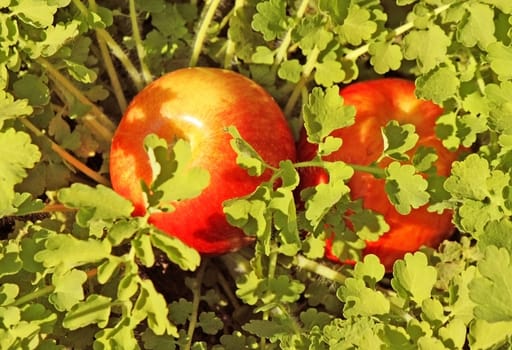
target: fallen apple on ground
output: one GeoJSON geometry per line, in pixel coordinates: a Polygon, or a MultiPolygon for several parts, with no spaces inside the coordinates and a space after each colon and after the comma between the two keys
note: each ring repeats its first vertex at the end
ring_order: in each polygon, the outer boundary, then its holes
{"type": "Polygon", "coordinates": [[[171,145],[176,138],[183,138],[190,141],[193,165],[207,170],[210,175],[210,183],[198,197],[173,203],[174,211],[150,213],[149,222],[202,253],[217,254],[235,250],[253,240],[239,229],[227,224],[222,205],[225,200],[246,195],[254,191],[259,184],[270,177],[268,171],[258,177],[250,176],[247,171],[236,164],[236,154],[230,144],[232,138],[226,130],[229,126],[235,126],[240,134],[260,155],[269,165],[276,166],[283,160],[295,160],[295,142],[283,113],[270,95],[261,87],[249,79],[235,72],[212,68],[185,68],[168,73],[143,89],[132,101],[123,116],[113,138],[110,156],[110,175],[114,190],[132,202],[134,206],[133,215],[146,215],[146,205],[140,181],[150,184],[152,177],[152,171],[144,143],[145,136],[155,134],[164,139],[171,145]]]}
{"type": "MultiPolygon", "coordinates": [[[[452,162],[458,157],[458,153],[447,150],[435,134],[435,121],[444,111],[432,102],[418,99],[415,95],[415,86],[413,82],[395,78],[385,78],[351,84],[340,91],[346,105],[353,105],[356,109],[355,123],[348,127],[336,130],[331,135],[343,139],[342,148],[322,159],[329,161],[340,160],[350,164],[369,165],[377,161],[385,147],[380,129],[393,119],[402,124],[413,124],[419,137],[417,145],[407,153],[411,156],[419,146],[433,147],[438,157],[435,163],[438,175],[445,176],[449,174],[452,162]]],[[[440,242],[451,235],[454,229],[451,212],[445,210],[441,215],[427,211],[428,204],[412,211],[407,215],[400,214],[387,198],[384,179],[378,179],[366,172],[356,171],[348,184],[351,190],[351,198],[362,199],[364,208],[372,210],[383,215],[390,229],[376,241],[368,241],[362,255],[373,254],[378,256],[388,271],[392,269],[393,263],[404,256],[406,252],[413,252],[424,246],[436,247],[440,242]]],[[[328,174],[321,168],[306,168],[301,173],[301,188],[310,187],[328,181],[328,174]]],[[[317,146],[308,142],[303,129],[297,152],[299,161],[310,161],[316,154],[317,146]]],[[[331,251],[332,242],[327,240],[326,257],[337,262],[341,261],[331,251]]],[[[383,168],[390,163],[390,158],[385,158],[377,164],[383,168]]]]}

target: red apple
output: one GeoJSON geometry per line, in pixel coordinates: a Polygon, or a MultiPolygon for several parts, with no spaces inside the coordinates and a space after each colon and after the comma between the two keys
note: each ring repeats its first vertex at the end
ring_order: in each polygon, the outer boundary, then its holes
{"type": "Polygon", "coordinates": [[[192,164],[208,171],[210,175],[210,184],[198,197],[173,203],[175,211],[151,213],[149,222],[169,234],[176,237],[200,252],[217,254],[235,250],[253,240],[238,229],[229,225],[223,212],[222,204],[225,200],[249,194],[262,182],[269,179],[268,171],[259,177],[253,177],[236,164],[236,154],[230,144],[231,136],[225,131],[228,126],[235,126],[243,138],[248,141],[269,165],[278,166],[279,162],[286,159],[295,160],[295,143],[285,117],[272,97],[261,87],[249,79],[235,72],[212,68],[187,68],[174,71],[158,79],[146,87],[133,99],[122,118],[113,138],[110,156],[110,175],[114,190],[131,201],[134,207],[133,215],[141,216],[146,213],[146,205],[140,183],[141,180],[150,185],[152,172],[146,151],[143,146],[144,138],[152,132],[172,144],[175,138],[184,138],[190,142],[193,156],[192,164]]]}
{"type": "MultiPolygon", "coordinates": [[[[339,91],[346,105],[353,105],[356,109],[355,123],[349,127],[336,130],[331,135],[344,139],[341,148],[323,159],[330,161],[340,160],[348,163],[360,165],[369,165],[378,160],[384,146],[380,129],[393,119],[402,124],[414,124],[419,138],[417,145],[408,155],[413,154],[420,145],[432,147],[437,151],[438,159],[435,164],[438,174],[445,176],[449,175],[451,164],[458,156],[457,152],[449,152],[435,135],[435,121],[443,113],[442,109],[434,103],[416,98],[414,83],[403,79],[386,78],[355,83],[339,91]]],[[[422,245],[435,247],[453,232],[452,215],[448,210],[440,214],[427,212],[427,205],[413,210],[407,215],[401,215],[388,200],[384,187],[384,179],[378,179],[367,173],[356,171],[348,184],[351,190],[352,199],[362,199],[364,207],[382,214],[389,225],[391,229],[376,241],[368,242],[362,254],[376,254],[389,271],[396,260],[401,258],[408,252],[417,251],[422,245]]],[[[307,187],[328,181],[328,177],[325,171],[319,168],[307,168],[301,174],[301,188],[307,187]]],[[[298,144],[298,161],[310,160],[315,156],[317,147],[307,141],[304,130],[298,144]]],[[[332,242],[328,241],[326,255],[330,260],[339,261],[330,248],[332,242]]],[[[390,159],[384,159],[378,165],[383,168],[390,163],[390,159]]]]}

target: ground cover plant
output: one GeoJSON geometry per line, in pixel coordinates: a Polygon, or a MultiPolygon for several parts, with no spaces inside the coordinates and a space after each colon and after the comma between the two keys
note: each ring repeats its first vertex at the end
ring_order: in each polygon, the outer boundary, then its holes
{"type": "MultiPolygon", "coordinates": [[[[487,349],[512,349],[512,65],[512,3],[508,0],[270,0],[150,1],[0,0],[0,285],[0,349],[487,349]],[[266,89],[280,106],[297,140],[304,124],[310,141],[318,144],[318,156],[310,161],[282,161],[278,166],[267,164],[236,128],[227,128],[238,164],[251,175],[270,174],[253,193],[226,201],[223,209],[230,224],[243,230],[254,242],[233,253],[205,256],[148,223],[149,213],[173,209],[159,200],[179,200],[199,194],[208,184],[204,171],[190,171],[193,153],[187,139],[169,144],[153,133],[144,142],[155,175],[152,184],[140,184],[148,197],[146,215],[132,216],[133,204],[112,189],[109,173],[111,140],[129,101],[148,84],[168,72],[195,66],[222,68],[239,72],[266,89]],[[355,110],[340,98],[339,89],[353,82],[393,76],[415,82],[417,98],[431,100],[445,110],[436,120],[436,136],[448,150],[464,149],[446,177],[429,176],[437,154],[427,148],[409,155],[419,138],[413,125],[390,122],[376,136],[386,145],[379,160],[388,159],[385,169],[375,164],[362,168],[345,162],[321,160],[344,144],[330,132],[353,124],[355,110]],[[404,255],[388,272],[374,255],[361,255],[367,241],[376,239],[387,230],[383,218],[352,198],[347,184],[356,169],[384,179],[388,199],[401,214],[426,205],[432,213],[451,209],[456,232],[439,246],[404,255]],[[324,167],[330,180],[299,194],[300,172],[311,166],[324,167]],[[332,249],[339,259],[358,261],[354,264],[335,264],[324,257],[326,240],[336,236],[332,249]]],[[[206,98],[197,90],[198,104],[206,98]]]]}

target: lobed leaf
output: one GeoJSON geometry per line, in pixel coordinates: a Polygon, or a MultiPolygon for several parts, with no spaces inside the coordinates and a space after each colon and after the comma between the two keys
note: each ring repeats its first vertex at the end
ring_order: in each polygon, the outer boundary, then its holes
{"type": "Polygon", "coordinates": [[[393,267],[393,279],[391,280],[391,284],[394,290],[398,292],[403,298],[410,298],[419,305],[425,300],[430,298],[432,291],[437,279],[437,270],[433,267],[428,265],[427,259],[425,254],[421,252],[417,252],[413,254],[407,253],[403,260],[396,261],[393,267]]]}
{"type": "Polygon", "coordinates": [[[404,215],[409,214],[412,208],[416,209],[428,203],[430,197],[427,191],[428,183],[422,176],[416,173],[416,169],[411,165],[402,165],[395,161],[390,164],[386,169],[386,181],[385,188],[391,203],[394,205],[398,212],[404,215]]]}
{"type": "Polygon", "coordinates": [[[477,317],[486,321],[493,322],[512,321],[512,286],[510,285],[512,280],[512,265],[509,252],[503,248],[499,249],[494,246],[489,246],[485,251],[485,258],[478,263],[478,267],[481,277],[477,277],[469,284],[469,295],[472,301],[476,304],[474,312],[477,317]]]}

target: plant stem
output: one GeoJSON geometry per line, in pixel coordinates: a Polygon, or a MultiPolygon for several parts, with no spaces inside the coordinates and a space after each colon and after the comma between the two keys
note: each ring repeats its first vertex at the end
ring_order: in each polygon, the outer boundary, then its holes
{"type": "MultiPolygon", "coordinates": [[[[224,60],[224,68],[227,69],[231,67],[235,53],[235,44],[233,40],[231,40],[229,33],[229,29],[228,31],[226,49],[224,60]]],[[[237,16],[237,11],[243,7],[245,3],[245,0],[235,0],[235,3],[232,10],[232,16],[237,16]]]]}
{"type": "MultiPolygon", "coordinates": [[[[271,74],[274,76],[276,73],[282,61],[286,59],[288,55],[288,51],[291,43],[291,37],[294,27],[289,28],[282,40],[278,50],[277,50],[272,68],[271,74]]],[[[303,16],[309,4],[309,0],[302,0],[297,10],[295,17],[298,22],[303,16]]]]}
{"type": "Polygon", "coordinates": [[[83,121],[102,138],[108,142],[111,141],[115,127],[114,123],[92,102],[68,79],[55,68],[50,62],[40,56],[37,60],[45,69],[49,73],[50,77],[56,84],[60,84],[62,88],[70,93],[80,102],[90,107],[91,108],[91,112],[94,118],[87,118],[83,121]]]}
{"type": "Polygon", "coordinates": [[[201,297],[201,287],[208,260],[204,259],[202,264],[199,269],[195,279],[195,287],[192,291],[193,295],[192,306],[192,312],[190,317],[190,321],[187,334],[187,343],[184,350],[190,350],[192,346],[194,332],[196,327],[199,314],[199,305],[201,297]]]}
{"type": "Polygon", "coordinates": [[[292,117],[290,116],[302,92],[302,90],[306,85],[309,80],[317,62],[320,51],[316,45],[308,56],[305,66],[304,64],[302,75],[300,80],[297,84],[292,92],[284,109],[284,114],[288,117],[292,117]]]}
{"type": "MultiPolygon", "coordinates": [[[[140,78],[140,74],[139,73],[123,50],[112,37],[107,31],[102,28],[95,29],[98,41],[102,40],[110,49],[112,53],[122,64],[136,86],[137,90],[141,90],[144,85],[140,78]]],[[[89,11],[80,0],[73,0],[73,4],[77,7],[82,14],[86,16],[89,15],[89,11]]],[[[95,0],[91,0],[92,4],[95,0]]]]}
{"type": "MultiPolygon", "coordinates": [[[[99,35],[98,30],[95,30],[96,37],[105,68],[110,79],[113,91],[117,101],[121,113],[125,110],[127,106],[127,102],[122,89],[121,84],[106,44],[101,35],[99,35]]],[[[97,11],[97,6],[95,0],[89,0],[92,11],[97,11]]]]}
{"type": "Polygon", "coordinates": [[[72,155],[59,145],[52,140],[27,119],[25,118],[21,119],[21,121],[27,128],[37,136],[46,138],[50,142],[52,150],[58,154],[63,160],[71,165],[75,168],[83,173],[90,178],[101,184],[106,186],[110,186],[110,182],[105,178],[97,172],[90,168],[85,164],[72,155]]]}
{"type": "Polygon", "coordinates": [[[220,0],[211,0],[206,2],[202,15],[202,20],[200,20],[193,46],[191,56],[189,62],[190,67],[196,66],[199,58],[200,53],[201,53],[206,36],[209,27],[217,9],[220,3],[220,0]]]}
{"type": "Polygon", "coordinates": [[[97,34],[107,45],[110,49],[112,53],[120,62],[123,66],[130,77],[136,88],[139,92],[144,86],[144,83],[141,78],[141,76],[138,71],[135,67],[132,62],[123,50],[107,31],[103,29],[97,29],[97,34]]]}
{"type": "Polygon", "coordinates": [[[314,273],[335,282],[344,283],[346,279],[346,276],[330,268],[315,261],[308,259],[302,255],[298,255],[295,260],[297,266],[303,269],[314,273]]]}
{"type": "Polygon", "coordinates": [[[138,56],[142,74],[143,79],[146,84],[150,83],[153,79],[152,75],[150,71],[145,62],[145,50],[143,45],[141,36],[139,28],[135,5],[135,0],[129,0],[129,10],[132,29],[133,36],[138,56]]]}
{"type": "Polygon", "coordinates": [[[55,290],[55,286],[51,285],[47,285],[47,286],[41,288],[37,290],[27,294],[17,299],[11,304],[8,306],[20,306],[44,296],[50,294],[55,290]]]}

